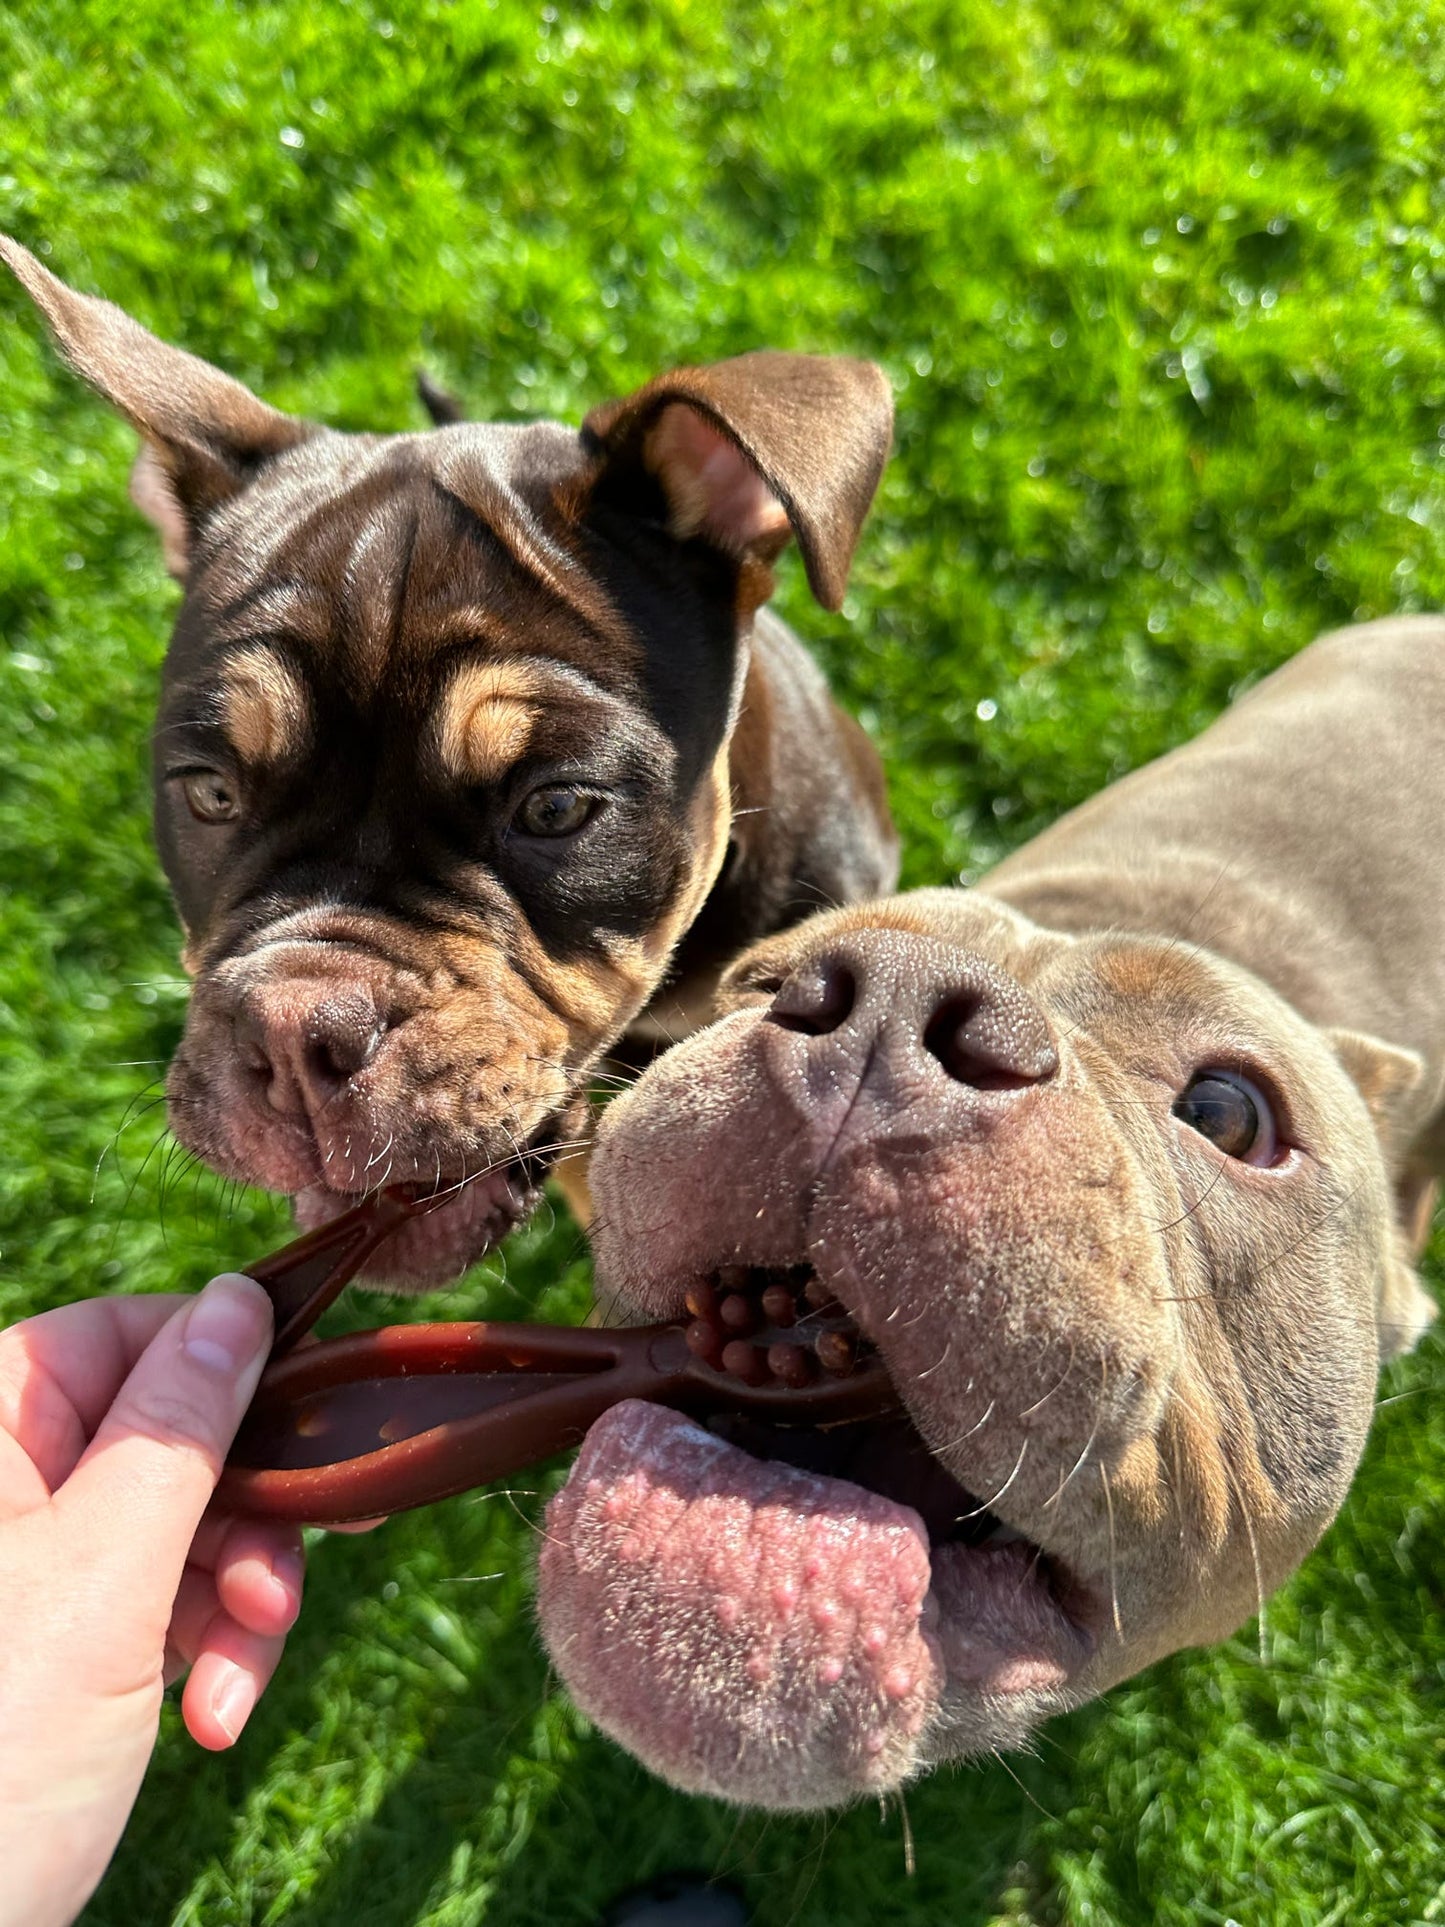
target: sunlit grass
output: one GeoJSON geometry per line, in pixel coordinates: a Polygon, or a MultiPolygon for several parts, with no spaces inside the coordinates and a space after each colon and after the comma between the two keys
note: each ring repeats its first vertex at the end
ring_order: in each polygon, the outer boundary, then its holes
{"type": "MultiPolygon", "coordinates": [[[[875,355],[896,386],[899,442],[842,617],[822,617],[790,568],[781,599],[887,750],[912,883],[974,874],[1063,807],[1201,725],[1241,685],[1333,623],[1445,602],[1442,40],[1425,6],[1087,4],[687,5],[189,5],[23,2],[0,12],[0,226],[51,248],[51,264],[292,407],[349,427],[420,426],[410,382],[421,361],[484,414],[566,416],[667,366],[769,343],[875,355]]],[[[781,1823],[670,1794],[586,1728],[549,1681],[528,1598],[540,1490],[462,1500],[317,1549],[306,1613],[278,1682],[234,1755],[202,1757],[171,1724],[94,1923],[288,1923],[306,1927],[589,1922],[617,1889],[658,1869],[691,1865],[740,1879],[764,1923],[1379,1923],[1445,1920],[1445,1432],[1438,1342],[1392,1374],[1368,1464],[1342,1522],[1268,1618],[1221,1652],[1179,1659],[1044,1735],[1034,1757],[938,1777],[907,1797],[918,1871],[907,1878],[899,1810],[781,1823]]],[[[0,299],[0,1306],[7,1319],[88,1290],[185,1285],[277,1238],[281,1212],[187,1167],[162,1138],[154,1094],[184,1011],[175,930],[148,840],[144,741],[173,593],[124,494],[132,437],[59,370],[11,288],[0,299]]],[[[545,1220],[447,1303],[455,1312],[577,1311],[587,1290],[575,1232],[545,1220]]]]}

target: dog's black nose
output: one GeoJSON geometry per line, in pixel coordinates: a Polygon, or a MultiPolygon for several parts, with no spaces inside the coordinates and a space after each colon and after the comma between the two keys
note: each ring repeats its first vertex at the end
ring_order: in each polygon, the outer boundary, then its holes
{"type": "Polygon", "coordinates": [[[982,1091],[1015,1090],[1050,1079],[1059,1069],[1058,1053],[1043,1013],[1019,982],[980,956],[904,931],[879,927],[850,932],[798,967],[779,988],[767,1013],[767,1022],[810,1037],[829,1037],[861,1054],[931,1060],[955,1082],[982,1091]]]}
{"type": "Polygon", "coordinates": [[[351,1082],[375,1057],[388,1027],[384,1016],[367,992],[291,980],[273,984],[248,996],[235,1015],[235,1039],[240,1060],[262,1086],[269,1104],[280,1112],[312,1116],[351,1082]]]}

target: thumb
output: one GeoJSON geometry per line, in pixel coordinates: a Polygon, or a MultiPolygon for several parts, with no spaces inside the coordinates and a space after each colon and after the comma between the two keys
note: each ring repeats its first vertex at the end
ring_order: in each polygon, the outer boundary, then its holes
{"type": "Polygon", "coordinates": [[[56,1496],[55,1506],[95,1562],[117,1586],[143,1588],[148,1595],[174,1596],[191,1542],[265,1362],[274,1326],[270,1301],[258,1283],[240,1274],[223,1274],[169,1319],[133,1367],[75,1470],[56,1496]]]}

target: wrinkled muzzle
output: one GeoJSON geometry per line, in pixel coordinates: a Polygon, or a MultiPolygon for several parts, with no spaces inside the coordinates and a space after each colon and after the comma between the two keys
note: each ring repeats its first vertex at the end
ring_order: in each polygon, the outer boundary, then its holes
{"type": "Polygon", "coordinates": [[[606,1116],[593,1169],[599,1282],[622,1312],[671,1317],[699,1277],[724,1289],[739,1270],[810,1267],[877,1349],[908,1410],[904,1426],[837,1427],[822,1439],[715,1423],[602,1421],[550,1514],[541,1563],[541,1623],[560,1671],[584,1709],[666,1778],[751,1804],[816,1807],[898,1784],[936,1758],[1019,1740],[1036,1720],[1077,1698],[1122,1593],[1147,1584],[1144,1557],[1129,1567],[1136,1510],[1157,1522],[1157,1490],[1133,1462],[1158,1470],[1155,1438],[1178,1351],[1159,1239],[1147,1228],[1144,1181],[1088,1072],[1023,983],[979,955],[898,930],[870,927],[833,939],[806,959],[757,1008],[736,1013],[668,1054],[606,1116]]]}
{"type": "Polygon", "coordinates": [[[322,1222],[358,1195],[389,1183],[407,1182],[454,1194],[445,1206],[410,1225],[378,1255],[387,1276],[417,1284],[457,1274],[529,1210],[547,1156],[581,1124],[579,1084],[587,1059],[567,1023],[508,968],[495,947],[477,944],[424,962],[409,957],[406,933],[347,927],[282,934],[210,969],[198,980],[168,1084],[172,1126],[185,1144],[226,1175],[295,1197],[303,1224],[322,1222]]]}

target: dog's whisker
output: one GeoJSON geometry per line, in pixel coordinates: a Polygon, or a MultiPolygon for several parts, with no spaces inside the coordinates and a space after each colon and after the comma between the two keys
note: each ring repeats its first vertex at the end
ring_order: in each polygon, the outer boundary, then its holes
{"type": "Polygon", "coordinates": [[[939,1358],[935,1360],[933,1364],[917,1373],[916,1378],[918,1382],[925,1382],[936,1372],[942,1368],[951,1354],[952,1344],[952,1333],[946,1336],[944,1349],[939,1358]]]}
{"type": "Polygon", "coordinates": [[[1017,1479],[1021,1471],[1031,1442],[1030,1437],[1026,1434],[1021,1445],[1015,1465],[1004,1484],[995,1491],[991,1498],[984,1502],[973,1511],[962,1515],[966,1519],[978,1518],[995,1509],[1000,1500],[1004,1498],[1017,1479]]]}
{"type": "Polygon", "coordinates": [[[1061,1391],[1072,1375],[1077,1357],[1077,1341],[1071,1338],[1071,1346],[1069,1358],[1062,1373],[1055,1384],[1034,1403],[1019,1413],[1019,1419],[1023,1421],[1033,1417],[1061,1391]]]}
{"type": "Polygon", "coordinates": [[[1117,1577],[1117,1552],[1112,1495],[1106,1466],[1101,1462],[1097,1466],[1103,1489],[1108,1528],[1109,1560],[1109,1583],[1112,1620],[1116,1636],[1122,1642],[1124,1636],[1118,1596],[1117,1577]]]}
{"type": "Polygon", "coordinates": [[[1068,1486],[1084,1467],[1089,1460],[1097,1440],[1098,1432],[1102,1419],[1102,1412],[1097,1418],[1088,1438],[1069,1472],[1062,1478],[1057,1488],[1050,1498],[1043,1502],[1043,1509],[1048,1509],[1060,1500],[1068,1486]]]}

